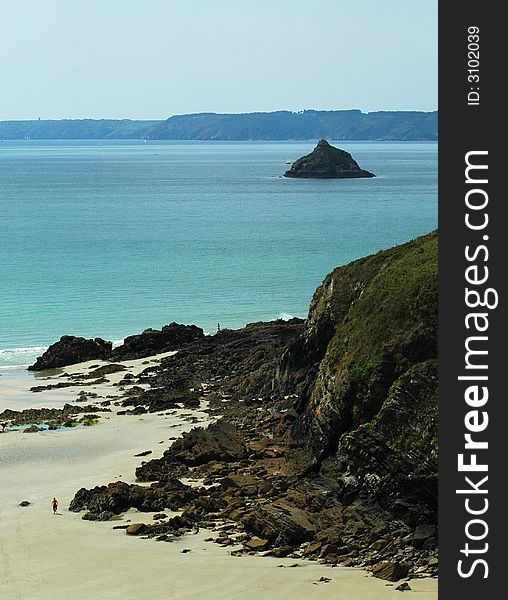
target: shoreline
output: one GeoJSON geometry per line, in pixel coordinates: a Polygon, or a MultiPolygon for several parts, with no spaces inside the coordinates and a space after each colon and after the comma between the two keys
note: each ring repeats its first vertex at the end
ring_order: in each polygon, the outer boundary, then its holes
{"type": "MultiPolygon", "coordinates": [[[[200,410],[178,409],[169,412],[119,416],[113,405],[113,413],[103,413],[98,425],[26,434],[13,431],[0,435],[0,475],[2,482],[0,509],[0,595],[7,600],[20,598],[30,600],[101,597],[116,598],[201,598],[205,595],[212,599],[245,598],[287,599],[305,591],[305,598],[331,598],[341,596],[348,600],[380,600],[397,598],[396,585],[374,578],[362,569],[327,566],[303,559],[256,556],[229,556],[230,549],[205,541],[212,533],[203,528],[198,535],[187,534],[168,544],[132,538],[121,531],[112,531],[112,527],[123,522],[149,519],[154,513],[139,514],[133,508],[119,520],[102,522],[83,521],[80,513],[68,512],[67,506],[80,487],[91,487],[119,480],[134,484],[134,471],[142,459],[133,455],[151,449],[150,458],[158,456],[173,443],[168,437],[177,437],[194,427],[211,421],[210,416],[200,410]],[[59,498],[61,515],[52,516],[50,505],[52,496],[59,498]],[[32,504],[24,508],[17,505],[26,499],[32,504]]],[[[58,408],[73,401],[80,391],[104,396],[119,394],[118,384],[126,372],[108,374],[109,382],[93,386],[76,386],[34,393],[28,390],[35,383],[62,381],[62,372],[74,375],[94,365],[109,363],[96,360],[64,368],[50,376],[26,373],[26,378],[0,379],[0,411],[7,407],[17,409],[47,406],[58,408]]],[[[436,598],[437,579],[411,579],[411,587],[423,600],[436,598]]],[[[172,353],[123,362],[129,373],[137,374],[172,353]]]]}

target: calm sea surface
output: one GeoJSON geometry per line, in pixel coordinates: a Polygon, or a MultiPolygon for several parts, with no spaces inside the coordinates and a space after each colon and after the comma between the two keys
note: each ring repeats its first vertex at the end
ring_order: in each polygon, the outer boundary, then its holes
{"type": "Polygon", "coordinates": [[[352,153],[362,167],[377,174],[378,178],[361,180],[297,180],[280,178],[290,162],[312,150],[315,142],[274,143],[69,141],[41,142],[0,142],[0,371],[32,362],[42,349],[66,333],[118,340],[149,327],[159,327],[172,321],[197,324],[212,332],[220,321],[221,327],[238,327],[250,322],[294,315],[305,316],[315,289],[332,268],[430,231],[437,226],[437,143],[337,142],[338,146],[352,153]]]}

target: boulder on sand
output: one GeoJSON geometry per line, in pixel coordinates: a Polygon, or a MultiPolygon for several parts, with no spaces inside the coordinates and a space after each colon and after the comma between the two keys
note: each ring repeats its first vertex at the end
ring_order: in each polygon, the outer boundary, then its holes
{"type": "Polygon", "coordinates": [[[375,565],[372,570],[373,575],[378,578],[389,581],[394,582],[398,581],[404,578],[408,575],[409,570],[407,565],[401,563],[395,562],[383,562],[375,565]]]}
{"type": "Polygon", "coordinates": [[[140,535],[146,532],[149,528],[146,524],[142,523],[133,523],[126,528],[126,533],[129,535],[140,535]]]}

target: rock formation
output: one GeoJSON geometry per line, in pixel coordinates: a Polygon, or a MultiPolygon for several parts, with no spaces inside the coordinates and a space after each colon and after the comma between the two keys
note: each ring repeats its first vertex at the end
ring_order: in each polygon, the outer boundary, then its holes
{"type": "Polygon", "coordinates": [[[284,173],[284,177],[297,178],[314,178],[319,179],[342,178],[366,178],[375,177],[375,175],[367,171],[361,169],[357,163],[348,152],[331,146],[326,140],[321,139],[314,150],[309,154],[301,158],[294,162],[289,170],[284,173]]]}
{"type": "Polygon", "coordinates": [[[100,359],[106,359],[110,358],[112,350],[112,342],[104,340],[100,338],[90,339],[68,335],[63,335],[59,341],[53,344],[38,358],[34,364],[28,367],[28,370],[38,371],[57,368],[91,360],[100,359]]]}
{"type": "Polygon", "coordinates": [[[124,339],[123,344],[114,349],[112,355],[114,360],[125,360],[144,357],[158,353],[173,350],[204,337],[204,333],[202,329],[194,325],[183,325],[174,322],[161,328],[161,330],[151,329],[147,329],[140,334],[129,336],[124,339]]]}
{"type": "Polygon", "coordinates": [[[78,492],[70,509],[87,511],[85,519],[108,519],[134,506],[144,512],[180,507],[182,516],[142,524],[143,536],[168,542],[200,526],[219,532],[214,541],[226,547],[243,543],[243,552],[266,552],[274,556],[305,557],[332,565],[363,566],[387,581],[437,573],[437,232],[335,269],[315,292],[305,324],[298,320],[252,324],[239,331],[226,331],[196,340],[139,375],[136,383],[149,383],[149,390],[134,386],[126,394],[126,401],[145,411],[172,408],[176,397],[200,403],[205,400],[213,423],[206,428],[196,428],[175,441],[161,456],[143,463],[135,470],[138,481],[151,482],[150,487],[117,483],[78,492]],[[204,486],[190,489],[179,481],[183,476],[202,480],[204,486]]]}
{"type": "Polygon", "coordinates": [[[202,329],[194,325],[188,325],[178,324],[174,322],[159,329],[147,329],[140,334],[126,337],[122,344],[114,349],[111,342],[100,338],[90,339],[68,335],[62,336],[60,340],[49,347],[27,370],[38,371],[57,368],[92,360],[101,359],[126,360],[145,357],[159,353],[174,350],[204,337],[204,333],[202,329]]]}

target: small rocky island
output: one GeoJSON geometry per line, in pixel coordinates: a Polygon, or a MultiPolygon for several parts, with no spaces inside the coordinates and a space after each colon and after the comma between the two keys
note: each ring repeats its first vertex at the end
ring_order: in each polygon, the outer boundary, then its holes
{"type": "Polygon", "coordinates": [[[331,146],[326,140],[321,139],[312,153],[302,157],[293,163],[290,169],[285,172],[284,176],[294,178],[314,178],[318,179],[339,178],[359,178],[376,177],[373,173],[367,171],[360,168],[358,164],[348,152],[331,146]]]}

